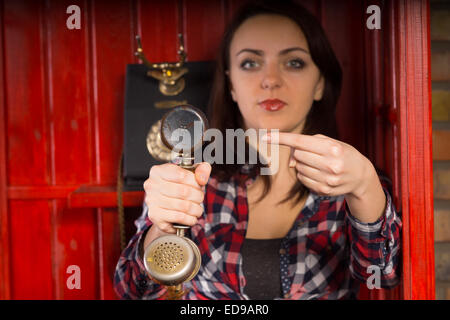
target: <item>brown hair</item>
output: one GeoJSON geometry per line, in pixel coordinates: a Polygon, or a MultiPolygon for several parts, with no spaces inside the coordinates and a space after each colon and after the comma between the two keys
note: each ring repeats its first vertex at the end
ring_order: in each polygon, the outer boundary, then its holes
{"type": "MultiPolygon", "coordinates": [[[[229,81],[224,71],[229,70],[230,60],[229,54],[231,41],[236,31],[244,21],[251,17],[262,14],[275,14],[285,16],[296,22],[303,32],[308,43],[311,56],[325,80],[325,86],[322,99],[318,101],[314,101],[311,109],[307,116],[303,133],[312,135],[319,133],[336,139],[338,138],[335,114],[336,105],[340,94],[342,78],[342,71],[339,63],[323,30],[316,18],[300,5],[289,1],[253,1],[242,6],[229,23],[223,35],[217,56],[215,72],[208,109],[211,127],[219,129],[225,138],[225,129],[233,129],[244,128],[242,116],[238,106],[231,98],[229,81]]],[[[212,174],[217,177],[219,181],[226,181],[240,172],[243,164],[213,164],[212,174]]],[[[282,203],[296,197],[293,205],[301,199],[307,191],[300,181],[297,181],[285,199],[279,202],[282,203]]],[[[271,189],[271,182],[269,176],[263,175],[264,186],[264,192],[260,199],[271,189]]],[[[256,177],[264,165],[259,163],[251,168],[250,177],[256,177]]],[[[224,155],[227,150],[224,143],[224,155]]],[[[245,160],[248,156],[247,146],[245,160]]]]}

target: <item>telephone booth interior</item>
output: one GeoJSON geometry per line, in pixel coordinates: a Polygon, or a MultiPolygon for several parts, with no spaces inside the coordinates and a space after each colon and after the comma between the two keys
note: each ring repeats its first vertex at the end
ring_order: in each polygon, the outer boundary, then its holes
{"type": "MultiPolygon", "coordinates": [[[[125,73],[127,64],[137,64],[135,35],[140,35],[148,60],[158,62],[178,60],[178,33],[183,34],[188,61],[213,61],[225,25],[242,0],[194,1],[64,1],[37,2],[28,0],[13,1],[3,0],[1,7],[2,34],[0,104],[0,299],[114,299],[113,276],[120,250],[117,183],[123,146],[123,120],[125,73]],[[82,290],[72,290],[66,287],[67,267],[77,264],[82,270],[82,290]],[[68,29],[66,8],[73,4],[80,6],[81,29],[68,29]],[[34,265],[23,262],[24,257],[34,265]]],[[[394,201],[402,216],[402,283],[393,290],[370,290],[362,283],[360,299],[434,299],[434,266],[431,139],[429,4],[427,0],[399,1],[364,1],[301,0],[302,4],[320,20],[343,69],[343,87],[337,110],[340,139],[354,146],[392,179],[394,201]],[[373,12],[366,10],[371,4],[380,7],[381,29],[369,29],[367,21],[373,12]]],[[[140,213],[144,193],[139,191],[122,191],[121,204],[124,208],[127,241],[135,231],[133,221],[140,213]]]]}

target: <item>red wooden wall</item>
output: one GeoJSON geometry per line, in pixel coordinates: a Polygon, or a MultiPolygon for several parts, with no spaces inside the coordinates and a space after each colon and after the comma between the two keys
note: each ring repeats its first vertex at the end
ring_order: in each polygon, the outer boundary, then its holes
{"type": "MultiPolygon", "coordinates": [[[[236,0],[204,1],[199,0],[131,1],[66,1],[2,0],[0,10],[1,41],[0,62],[0,261],[0,299],[113,299],[112,278],[120,250],[116,203],[91,205],[103,194],[92,194],[92,204],[74,205],[75,201],[69,201],[79,187],[85,185],[115,186],[123,138],[123,111],[125,66],[130,63],[136,63],[134,35],[141,35],[144,51],[150,61],[173,61],[177,59],[177,33],[183,32],[188,61],[212,60],[225,24],[241,2],[236,0]],[[66,8],[74,3],[81,8],[81,30],[69,30],[66,26],[66,8]],[[81,290],[69,290],[66,285],[69,265],[78,265],[81,270],[81,290]]],[[[363,1],[303,0],[303,4],[321,20],[344,70],[343,92],[338,107],[339,129],[343,140],[353,145],[394,177],[396,201],[401,208],[400,182],[399,117],[390,119],[388,115],[376,112],[398,91],[389,91],[398,79],[383,87],[383,79],[399,71],[379,60],[381,50],[388,54],[400,45],[395,38],[392,46],[375,46],[389,37],[403,32],[393,14],[398,11],[403,13],[412,6],[403,1],[405,8],[389,2],[384,8],[392,13],[382,17],[394,32],[368,31],[365,27],[367,2],[363,1]],[[377,131],[389,144],[385,146],[373,138],[377,131]],[[377,124],[388,123],[388,129],[377,128],[377,124]]],[[[362,291],[361,298],[378,297],[397,298],[404,295],[400,288],[391,293],[362,291]]],[[[135,194],[134,206],[143,199],[142,194],[135,194]]],[[[427,8],[427,1],[416,1],[423,8],[427,8]]]]}

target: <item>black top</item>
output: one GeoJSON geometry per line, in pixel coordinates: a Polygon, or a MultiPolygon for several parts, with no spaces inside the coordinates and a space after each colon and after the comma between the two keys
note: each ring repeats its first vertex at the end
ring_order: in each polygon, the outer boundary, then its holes
{"type": "Polygon", "coordinates": [[[243,272],[247,282],[244,291],[250,299],[263,300],[271,300],[282,295],[281,290],[280,265],[279,251],[282,239],[251,239],[245,238],[241,250],[241,254],[243,258],[243,272]]]}

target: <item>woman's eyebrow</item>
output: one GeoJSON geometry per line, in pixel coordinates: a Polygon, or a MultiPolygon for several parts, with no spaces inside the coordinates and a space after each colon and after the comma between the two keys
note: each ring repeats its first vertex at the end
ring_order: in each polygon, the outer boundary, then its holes
{"type": "Polygon", "coordinates": [[[288,48],[281,51],[280,51],[279,55],[281,55],[289,53],[289,52],[299,50],[304,52],[308,54],[310,54],[306,49],[299,47],[291,47],[293,48],[288,48]]]}
{"type": "MultiPolygon", "coordinates": [[[[236,54],[236,56],[244,52],[249,52],[263,57],[264,53],[262,50],[250,49],[246,48],[241,50],[236,54]]],[[[299,50],[304,52],[308,54],[310,54],[308,51],[300,47],[291,47],[293,48],[288,48],[281,51],[280,51],[279,55],[283,55],[293,51],[299,50]]]]}
{"type": "Polygon", "coordinates": [[[239,51],[236,55],[237,56],[242,53],[244,52],[248,52],[252,53],[256,55],[262,56],[264,55],[263,51],[254,49],[243,49],[239,51]]]}

